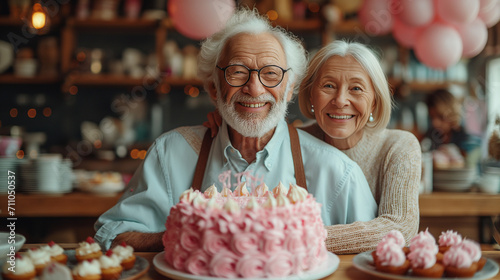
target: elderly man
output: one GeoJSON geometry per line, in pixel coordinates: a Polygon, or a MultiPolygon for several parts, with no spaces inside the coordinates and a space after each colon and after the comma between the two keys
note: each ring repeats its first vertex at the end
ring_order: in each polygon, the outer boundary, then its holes
{"type": "Polygon", "coordinates": [[[165,222],[171,207],[176,204],[181,193],[192,187],[203,191],[215,182],[220,192],[223,187],[233,187],[244,180],[250,188],[264,182],[272,189],[282,181],[286,186],[290,183],[305,187],[322,205],[322,218],[325,225],[351,223],[357,221],[367,221],[375,218],[377,207],[361,169],[341,152],[306,133],[287,125],[284,119],[288,103],[292,98],[295,86],[299,84],[306,63],[305,52],[300,42],[280,28],[273,28],[266,19],[258,15],[256,11],[243,9],[236,12],[223,29],[204,42],[201,48],[199,67],[199,74],[224,121],[220,131],[214,140],[204,126],[184,127],[165,133],[156,140],[149,150],[146,158],[130,182],[128,188],[118,204],[102,215],[96,223],[96,240],[106,248],[125,241],[137,250],[163,250],[161,238],[165,228],[165,222]]]}

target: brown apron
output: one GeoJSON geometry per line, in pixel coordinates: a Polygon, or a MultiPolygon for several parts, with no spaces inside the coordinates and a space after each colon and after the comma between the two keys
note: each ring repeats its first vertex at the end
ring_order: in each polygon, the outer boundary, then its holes
{"type": "MultiPolygon", "coordinates": [[[[288,124],[289,134],[290,134],[291,148],[292,155],[297,185],[302,187],[307,190],[307,186],[304,171],[299,139],[297,129],[290,124],[288,124]]],[[[213,138],[211,136],[211,132],[209,128],[205,133],[200,151],[199,157],[197,163],[193,180],[192,188],[195,190],[201,190],[201,187],[206,166],[210,151],[213,138]]]]}

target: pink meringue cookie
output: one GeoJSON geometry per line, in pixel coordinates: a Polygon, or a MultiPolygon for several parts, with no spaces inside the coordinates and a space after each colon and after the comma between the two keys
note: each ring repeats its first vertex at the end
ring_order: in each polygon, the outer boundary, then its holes
{"type": "Polygon", "coordinates": [[[438,252],[438,248],[436,246],[436,241],[434,237],[428,232],[428,229],[424,230],[426,231],[422,231],[417,235],[410,240],[410,251],[412,251],[418,248],[427,247],[436,248],[436,253],[438,252]]]}
{"type": "Polygon", "coordinates": [[[440,236],[439,237],[438,242],[439,246],[448,247],[459,244],[462,242],[462,237],[460,234],[455,231],[451,230],[447,230],[446,232],[442,232],[440,236]]]}
{"type": "Polygon", "coordinates": [[[380,242],[377,247],[376,253],[378,262],[384,266],[389,266],[398,267],[404,264],[406,260],[406,256],[401,247],[392,241],[386,241],[384,242],[380,242]]]}
{"type": "Polygon", "coordinates": [[[445,266],[449,266],[459,268],[467,268],[471,266],[473,262],[473,261],[471,257],[467,251],[462,248],[458,246],[453,246],[445,253],[443,259],[443,263],[445,266]]]}
{"type": "Polygon", "coordinates": [[[410,261],[413,268],[420,268],[427,269],[435,265],[436,261],[436,255],[433,250],[429,250],[428,248],[419,248],[410,252],[407,257],[410,261]]]}
{"type": "Polygon", "coordinates": [[[482,255],[480,246],[478,243],[471,240],[464,240],[459,244],[456,246],[464,250],[468,253],[471,258],[473,262],[475,262],[479,261],[482,255]]]}
{"type": "Polygon", "coordinates": [[[382,239],[382,243],[383,242],[391,240],[401,247],[404,247],[405,245],[405,241],[404,237],[400,231],[396,230],[392,230],[386,234],[382,239]]]}

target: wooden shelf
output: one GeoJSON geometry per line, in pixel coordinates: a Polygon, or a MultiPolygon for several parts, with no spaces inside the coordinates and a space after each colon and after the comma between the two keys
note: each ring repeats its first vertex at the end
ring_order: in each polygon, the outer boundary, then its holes
{"type": "MultiPolygon", "coordinates": [[[[440,82],[434,81],[423,82],[419,81],[412,81],[407,83],[410,88],[414,91],[421,91],[426,93],[430,93],[434,90],[440,89],[443,88],[447,88],[451,85],[458,85],[465,86],[466,82],[456,81],[444,81],[440,82]]],[[[389,83],[392,88],[396,88],[402,84],[402,81],[398,79],[390,78],[389,79],[389,83]]]]}
{"type": "Polygon", "coordinates": [[[0,75],[0,84],[56,84],[60,82],[61,82],[61,77],[57,76],[40,76],[40,75],[33,77],[23,77],[17,76],[13,74],[4,74],[0,75]]]}
{"type": "Polygon", "coordinates": [[[317,30],[321,30],[322,26],[321,20],[317,19],[308,19],[306,20],[281,21],[279,20],[274,21],[271,23],[275,26],[280,26],[290,31],[300,32],[303,31],[317,30]]]}
{"type": "Polygon", "coordinates": [[[21,26],[26,23],[23,20],[16,18],[6,16],[2,16],[1,18],[0,16],[0,26],[9,26],[13,27],[17,26],[21,26]]]}
{"type": "MultiPolygon", "coordinates": [[[[83,86],[151,86],[156,83],[158,79],[154,77],[133,78],[129,76],[124,75],[106,74],[69,74],[65,81],[65,87],[68,87],[72,85],[83,86]]],[[[161,80],[161,83],[166,83],[172,86],[182,86],[186,85],[201,86],[202,84],[200,80],[196,79],[186,79],[178,77],[166,77],[161,80]]]]}
{"type": "Polygon", "coordinates": [[[421,194],[419,198],[420,216],[431,217],[460,216],[492,216],[500,214],[500,194],[496,195],[470,192],[459,193],[449,192],[434,192],[429,194],[421,194]]]}
{"type": "Polygon", "coordinates": [[[67,25],[79,29],[90,29],[96,31],[103,30],[107,31],[112,30],[135,31],[144,31],[155,32],[155,30],[159,24],[159,20],[145,19],[135,19],[119,18],[111,20],[91,19],[80,20],[80,19],[71,18],[67,20],[67,25]]]}

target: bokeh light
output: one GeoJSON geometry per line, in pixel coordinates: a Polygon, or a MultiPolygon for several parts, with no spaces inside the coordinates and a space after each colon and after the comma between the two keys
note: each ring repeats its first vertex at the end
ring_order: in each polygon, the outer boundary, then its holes
{"type": "Polygon", "coordinates": [[[43,110],[43,115],[46,117],[50,117],[52,114],[52,109],[49,107],[45,107],[43,110]]]}
{"type": "Polygon", "coordinates": [[[32,108],[28,110],[27,114],[29,118],[35,118],[37,113],[36,110],[37,109],[32,108]]]}
{"type": "Polygon", "coordinates": [[[72,95],[76,95],[78,92],[78,87],[74,85],[69,88],[69,93],[72,95]]]}
{"type": "Polygon", "coordinates": [[[18,112],[17,108],[12,108],[10,111],[10,116],[13,118],[17,117],[18,113],[18,112]]]}
{"type": "Polygon", "coordinates": [[[19,159],[23,159],[24,157],[24,151],[22,150],[18,150],[16,153],[16,157],[19,159]]]}
{"type": "Polygon", "coordinates": [[[276,20],[278,19],[278,15],[277,11],[273,10],[269,10],[266,14],[267,14],[268,18],[272,21],[276,20]]]}

